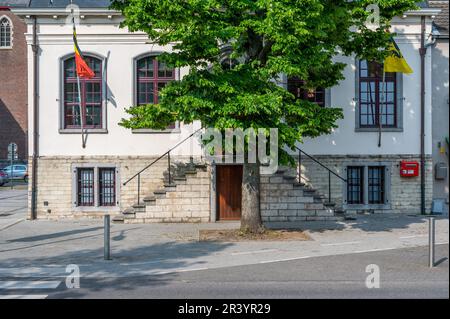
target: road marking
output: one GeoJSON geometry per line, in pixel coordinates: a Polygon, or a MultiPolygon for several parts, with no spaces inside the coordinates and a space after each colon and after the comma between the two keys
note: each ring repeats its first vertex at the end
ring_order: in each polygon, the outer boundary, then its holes
{"type": "Polygon", "coordinates": [[[58,287],[60,285],[61,281],[0,281],[0,289],[54,289],[58,287]]]}
{"type": "Polygon", "coordinates": [[[65,267],[57,266],[59,267],[39,267],[17,268],[0,268],[0,276],[5,277],[9,277],[7,276],[14,277],[66,277],[67,275],[65,267]]]}
{"type": "Polygon", "coordinates": [[[406,239],[415,238],[422,237],[426,237],[429,235],[412,235],[410,236],[403,236],[398,238],[402,239],[406,239]]]}
{"type": "Polygon", "coordinates": [[[1,228],[0,227],[0,231],[4,230],[13,226],[21,222],[26,221],[24,220],[26,219],[22,218],[20,219],[19,219],[1,228]]]}
{"type": "Polygon", "coordinates": [[[188,272],[193,271],[206,270],[210,268],[204,267],[204,268],[200,268],[182,269],[177,269],[165,271],[161,271],[153,273],[151,274],[154,275],[171,274],[171,273],[188,272]]]}
{"type": "Polygon", "coordinates": [[[359,241],[355,241],[351,242],[346,242],[336,243],[320,244],[322,246],[332,246],[345,245],[358,244],[362,242],[359,241]]]}
{"type": "Polygon", "coordinates": [[[276,249],[264,249],[266,250],[249,251],[239,252],[231,253],[231,255],[242,255],[251,254],[264,253],[278,251],[280,250],[276,249]]]}
{"type": "Polygon", "coordinates": [[[367,250],[356,251],[353,253],[361,253],[373,252],[389,250],[401,249],[398,247],[390,247],[388,248],[371,249],[367,250]]]}
{"type": "Polygon", "coordinates": [[[298,257],[282,259],[271,260],[263,261],[258,262],[261,264],[271,263],[287,261],[297,260],[302,259],[311,258],[311,256],[301,256],[303,257],[298,257]]]}
{"type": "Polygon", "coordinates": [[[0,299],[45,299],[49,296],[47,295],[0,295],[0,299]]]}

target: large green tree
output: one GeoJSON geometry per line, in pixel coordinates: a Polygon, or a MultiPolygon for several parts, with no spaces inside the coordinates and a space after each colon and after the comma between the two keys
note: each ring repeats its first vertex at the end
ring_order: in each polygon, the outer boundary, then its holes
{"type": "MultiPolygon", "coordinates": [[[[280,164],[285,164],[293,161],[285,149],[293,149],[296,143],[306,137],[314,137],[329,133],[342,114],[341,108],[322,108],[305,100],[297,100],[280,84],[281,74],[298,77],[304,81],[305,89],[332,87],[342,80],[345,64],[336,62],[334,57],[341,55],[357,57],[382,61],[386,53],[390,36],[387,30],[393,17],[416,7],[411,0],[210,0],[114,0],[111,8],[122,11],[124,18],[122,25],[132,31],[142,31],[148,34],[150,41],[162,45],[173,45],[173,51],[158,57],[174,67],[189,67],[189,73],[180,80],[170,84],[161,93],[159,105],[131,106],[127,111],[131,116],[120,123],[125,127],[162,129],[177,120],[187,123],[199,120],[203,126],[221,129],[232,128],[278,128],[280,164]],[[375,30],[366,26],[372,12],[366,8],[374,3],[380,8],[379,27],[375,30]]],[[[259,164],[245,162],[244,166],[243,185],[242,227],[254,232],[262,229],[259,208],[259,164]]]]}

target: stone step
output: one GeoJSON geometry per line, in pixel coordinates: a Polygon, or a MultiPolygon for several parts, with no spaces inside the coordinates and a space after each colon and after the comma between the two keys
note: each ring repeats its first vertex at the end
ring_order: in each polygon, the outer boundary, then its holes
{"type": "Polygon", "coordinates": [[[129,215],[136,213],[137,212],[144,212],[145,210],[146,205],[144,204],[137,203],[132,206],[132,207],[134,210],[134,212],[132,213],[133,212],[128,212],[126,213],[127,210],[126,210],[122,213],[127,214],[131,214],[129,215]]]}
{"type": "Polygon", "coordinates": [[[336,203],[327,201],[324,201],[323,204],[325,207],[329,207],[331,208],[336,206],[336,203]]]}
{"type": "Polygon", "coordinates": [[[155,196],[158,195],[164,195],[168,192],[167,191],[166,189],[159,189],[157,190],[156,190],[153,192],[155,196]]]}
{"type": "Polygon", "coordinates": [[[167,192],[171,192],[176,190],[177,184],[173,183],[169,184],[164,184],[165,189],[167,192]]]}
{"type": "Polygon", "coordinates": [[[113,223],[122,224],[124,223],[124,219],[125,219],[123,216],[119,215],[117,216],[115,216],[112,220],[113,223]]]}

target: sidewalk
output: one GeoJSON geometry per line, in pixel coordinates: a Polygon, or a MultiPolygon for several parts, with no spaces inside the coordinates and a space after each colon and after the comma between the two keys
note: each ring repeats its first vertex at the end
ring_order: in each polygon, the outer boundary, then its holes
{"type": "MultiPolygon", "coordinates": [[[[103,223],[98,220],[61,221],[26,221],[4,230],[0,231],[0,277],[17,276],[66,276],[65,267],[71,263],[79,266],[84,277],[112,277],[152,275],[235,266],[269,263],[315,257],[388,250],[399,248],[425,246],[428,241],[428,225],[426,217],[414,216],[358,216],[356,221],[330,222],[311,222],[299,223],[295,226],[308,231],[312,241],[295,241],[273,242],[262,241],[242,242],[198,242],[198,229],[218,229],[239,227],[239,223],[176,224],[112,225],[111,238],[112,261],[103,261],[103,223]]],[[[436,244],[448,244],[449,224],[446,217],[436,218],[436,244]]]]}
{"type": "Polygon", "coordinates": [[[10,189],[10,187],[3,186],[0,190],[0,230],[4,229],[13,225],[26,219],[27,209],[27,189],[10,189]]]}

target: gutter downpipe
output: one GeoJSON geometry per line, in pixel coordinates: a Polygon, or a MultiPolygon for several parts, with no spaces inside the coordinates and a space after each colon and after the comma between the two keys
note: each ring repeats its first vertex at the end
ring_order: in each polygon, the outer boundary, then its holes
{"type": "Polygon", "coordinates": [[[37,42],[37,17],[33,15],[33,40],[32,44],[33,58],[33,142],[32,165],[31,206],[31,214],[30,219],[34,221],[37,217],[36,206],[37,208],[37,162],[39,154],[38,141],[39,132],[38,123],[38,106],[39,108],[38,100],[39,96],[38,91],[38,52],[39,48],[37,42]]]}
{"type": "Polygon", "coordinates": [[[425,205],[425,60],[427,49],[425,45],[425,34],[426,30],[425,21],[426,17],[421,15],[421,45],[419,50],[421,62],[421,75],[420,104],[420,115],[421,113],[420,124],[420,179],[421,201],[421,214],[424,215],[426,214],[425,205]]]}

